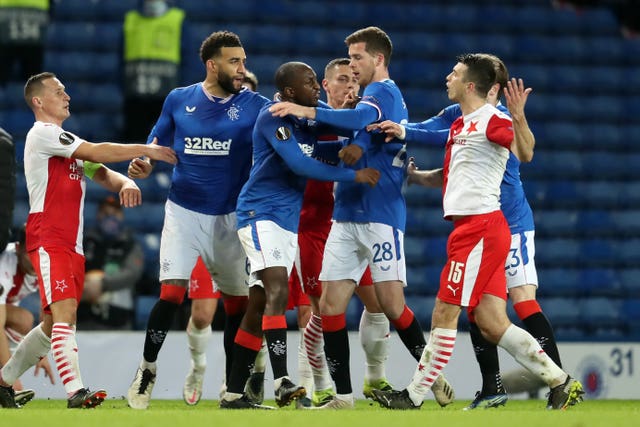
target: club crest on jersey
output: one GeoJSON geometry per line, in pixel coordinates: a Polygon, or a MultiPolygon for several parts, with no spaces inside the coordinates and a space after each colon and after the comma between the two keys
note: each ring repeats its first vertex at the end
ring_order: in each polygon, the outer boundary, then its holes
{"type": "Polygon", "coordinates": [[[235,121],[239,119],[239,116],[240,110],[236,105],[232,104],[227,111],[227,114],[230,120],[235,121]]]}
{"type": "Polygon", "coordinates": [[[277,129],[275,135],[278,140],[283,141],[287,141],[291,136],[291,131],[286,127],[282,126],[277,129]]]}
{"type": "Polygon", "coordinates": [[[75,140],[75,138],[71,133],[67,132],[62,132],[59,136],[59,142],[63,145],[67,146],[72,144],[75,140]]]}

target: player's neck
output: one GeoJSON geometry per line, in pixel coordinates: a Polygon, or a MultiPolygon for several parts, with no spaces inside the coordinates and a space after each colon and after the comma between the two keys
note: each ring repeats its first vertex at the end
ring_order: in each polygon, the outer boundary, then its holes
{"type": "Polygon", "coordinates": [[[36,121],[54,124],[62,128],[62,124],[64,120],[57,119],[47,114],[41,113],[36,113],[35,116],[36,121]]]}
{"type": "Polygon", "coordinates": [[[459,102],[461,110],[463,115],[467,115],[475,111],[483,106],[487,103],[486,99],[483,99],[476,96],[471,96],[459,102]]]}
{"type": "Polygon", "coordinates": [[[207,93],[214,97],[223,98],[223,99],[229,97],[231,94],[221,87],[217,82],[213,81],[205,80],[203,83],[203,87],[207,93]]]}

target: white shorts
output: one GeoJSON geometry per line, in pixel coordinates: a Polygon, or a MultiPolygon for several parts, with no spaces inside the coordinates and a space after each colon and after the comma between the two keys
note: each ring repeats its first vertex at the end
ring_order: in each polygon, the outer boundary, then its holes
{"type": "Polygon", "coordinates": [[[209,215],[196,212],[186,209],[169,200],[165,204],[165,218],[161,236],[160,255],[160,270],[159,277],[160,281],[165,280],[177,279],[189,281],[193,269],[200,254],[210,273],[217,289],[226,294],[234,296],[248,295],[248,274],[247,261],[236,232],[237,222],[235,212],[224,215],[209,215]]]}
{"type": "Polygon", "coordinates": [[[321,281],[332,281],[349,279],[358,284],[368,264],[372,275],[373,283],[388,281],[402,281],[406,286],[406,270],[403,243],[404,237],[403,232],[388,225],[379,223],[333,222],[326,244],[323,258],[322,269],[319,277],[321,281]]]}
{"type": "Polygon", "coordinates": [[[525,285],[533,285],[538,286],[538,280],[534,257],[535,255],[534,230],[524,232],[511,235],[511,244],[509,254],[506,261],[505,268],[508,289],[525,285]]]}
{"type": "Polygon", "coordinates": [[[258,285],[262,286],[261,282],[258,278],[256,273],[270,267],[286,267],[288,276],[290,275],[296,255],[297,249],[297,234],[282,228],[273,221],[264,220],[260,220],[239,229],[237,233],[250,265],[250,270],[251,276],[249,280],[250,286],[258,285]]]}

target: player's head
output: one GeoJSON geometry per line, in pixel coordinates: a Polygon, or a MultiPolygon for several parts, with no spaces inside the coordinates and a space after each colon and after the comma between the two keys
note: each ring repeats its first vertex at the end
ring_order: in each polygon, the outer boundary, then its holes
{"type": "Polygon", "coordinates": [[[26,224],[23,224],[17,231],[16,252],[18,260],[18,266],[23,273],[34,275],[35,271],[32,264],[27,252],[26,247],[26,224]]]}
{"type": "Polygon", "coordinates": [[[320,86],[317,80],[316,74],[310,66],[301,62],[287,62],[279,67],[275,75],[275,83],[278,90],[283,101],[287,101],[294,102],[301,105],[313,107],[317,106],[320,95],[320,86]]]}
{"type": "Polygon", "coordinates": [[[324,77],[322,81],[322,87],[325,91],[327,95],[327,103],[333,107],[338,108],[343,105],[345,98],[349,92],[353,91],[357,94],[359,90],[358,82],[353,73],[350,67],[350,58],[337,58],[330,61],[326,66],[324,72],[324,77]]]}
{"type": "Polygon", "coordinates": [[[494,105],[496,105],[503,93],[509,79],[509,73],[507,68],[503,61],[498,57],[492,54],[484,53],[480,53],[479,56],[485,57],[489,59],[493,62],[496,74],[496,79],[490,90],[489,89],[487,100],[494,105]]]}
{"type": "Polygon", "coordinates": [[[108,196],[99,203],[97,214],[97,223],[98,227],[104,236],[111,239],[119,236],[123,230],[124,214],[122,207],[116,198],[112,196],[108,196]]]}
{"type": "Polygon", "coordinates": [[[460,102],[464,100],[469,96],[477,96],[486,100],[488,92],[496,80],[496,72],[493,60],[485,56],[478,54],[464,54],[457,57],[457,62],[452,71],[447,77],[447,91],[449,99],[455,102],[460,102]]]}
{"type": "Polygon", "coordinates": [[[164,14],[168,11],[169,7],[166,0],[143,0],[142,5],[142,12],[145,16],[154,17],[158,17],[164,14]]]}
{"type": "Polygon", "coordinates": [[[358,80],[360,86],[366,86],[373,81],[377,68],[382,68],[386,69],[389,65],[392,52],[392,44],[390,39],[386,33],[380,28],[371,26],[357,31],[346,37],[345,42],[348,47],[350,64],[358,80]]]}
{"type": "Polygon", "coordinates": [[[38,120],[43,119],[60,125],[70,114],[69,105],[70,97],[65,91],[65,87],[56,76],[53,72],[44,72],[31,76],[27,81],[24,88],[24,99],[36,116],[38,120]]]}
{"type": "Polygon", "coordinates": [[[257,76],[252,72],[246,69],[245,68],[245,73],[243,81],[243,86],[255,92],[257,91],[259,81],[258,80],[257,76]]]}
{"type": "Polygon", "coordinates": [[[246,70],[245,66],[246,60],[246,55],[239,37],[235,33],[228,31],[219,31],[213,33],[205,39],[201,45],[200,52],[200,56],[202,61],[205,65],[207,72],[207,79],[211,78],[217,80],[218,85],[226,92],[230,94],[238,93],[241,90],[246,70]]]}

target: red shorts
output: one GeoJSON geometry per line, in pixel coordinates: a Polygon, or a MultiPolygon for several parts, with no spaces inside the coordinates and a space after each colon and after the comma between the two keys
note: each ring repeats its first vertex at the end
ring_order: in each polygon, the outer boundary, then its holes
{"type": "Polygon", "coordinates": [[[221,296],[219,291],[214,289],[214,285],[210,274],[201,257],[199,256],[191,274],[188,292],[188,297],[191,299],[203,299],[220,298],[221,296]]]}
{"type": "Polygon", "coordinates": [[[40,293],[41,305],[45,313],[51,314],[49,307],[51,303],[72,298],[79,302],[82,296],[84,286],[85,268],[85,257],[70,249],[59,247],[41,247],[37,250],[30,251],[28,254],[31,261],[37,274],[40,293]]]}
{"type": "Polygon", "coordinates": [[[469,216],[454,222],[454,229],[447,240],[447,250],[448,260],[441,274],[438,298],[445,302],[465,307],[471,310],[477,306],[483,293],[497,296],[506,300],[507,296],[504,266],[510,248],[511,236],[508,225],[501,210],[486,214],[469,216]]]}
{"type": "MultiPolygon", "coordinates": [[[[309,230],[298,233],[298,256],[295,261],[294,267],[289,278],[289,296],[288,310],[299,305],[309,305],[308,295],[320,298],[322,291],[321,283],[318,277],[321,271],[323,254],[328,235],[328,231],[320,230],[309,230]],[[302,290],[304,297],[298,296],[300,288],[302,290]]],[[[358,286],[371,286],[373,283],[370,270],[367,266],[358,286]]]]}

